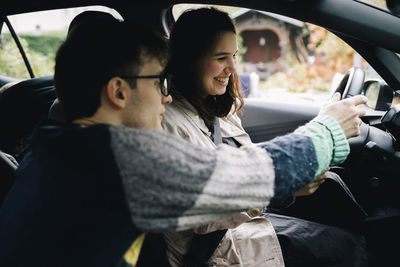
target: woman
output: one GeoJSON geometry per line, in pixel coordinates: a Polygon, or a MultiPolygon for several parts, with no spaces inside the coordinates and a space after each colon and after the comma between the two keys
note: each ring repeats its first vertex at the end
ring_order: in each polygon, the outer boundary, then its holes
{"type": "MultiPolygon", "coordinates": [[[[227,13],[211,8],[203,8],[188,11],[181,15],[173,27],[170,37],[170,60],[165,70],[171,75],[174,102],[168,106],[164,115],[163,126],[166,131],[178,135],[191,142],[212,149],[221,142],[236,147],[252,143],[249,137],[244,130],[237,113],[243,105],[236,68],[236,55],[238,51],[235,28],[227,13]]],[[[270,214],[261,214],[263,207],[256,207],[246,213],[238,214],[228,219],[183,232],[166,234],[165,238],[168,248],[167,255],[172,266],[194,265],[196,261],[206,261],[209,266],[231,266],[237,264],[243,266],[298,266],[298,262],[306,256],[302,251],[307,244],[289,245],[303,237],[279,241],[273,226],[274,221],[280,226],[283,222],[302,229],[321,227],[326,230],[330,227],[293,218],[270,214]],[[287,254],[294,248],[298,248],[296,257],[287,254]]],[[[354,259],[363,253],[363,247],[357,243],[363,240],[347,233],[343,234],[351,247],[351,252],[346,251],[349,247],[344,246],[335,251],[344,263],[358,266],[354,259]]],[[[294,194],[297,195],[307,195],[313,193],[324,180],[324,174],[294,194]]],[[[293,199],[289,198],[285,201],[273,199],[271,205],[284,207],[293,199]]],[[[335,144],[337,151],[346,150],[347,142],[342,140],[335,144]]],[[[344,160],[339,153],[334,156],[332,164],[337,164],[344,160]]],[[[305,243],[310,243],[323,237],[315,235],[308,237],[305,243]]],[[[304,264],[316,264],[312,250],[310,261],[305,260],[304,264]]],[[[335,261],[334,255],[324,255],[326,260],[335,261]]]]}

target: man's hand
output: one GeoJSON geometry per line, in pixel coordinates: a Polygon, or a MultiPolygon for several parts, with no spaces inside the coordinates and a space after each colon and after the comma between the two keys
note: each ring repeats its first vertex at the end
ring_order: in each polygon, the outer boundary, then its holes
{"type": "Polygon", "coordinates": [[[326,172],[324,172],[324,173],[317,177],[311,182],[305,186],[294,193],[292,194],[297,197],[300,196],[307,196],[313,194],[325,180],[326,178],[326,172]]]}
{"type": "Polygon", "coordinates": [[[347,139],[354,136],[358,136],[360,133],[359,125],[360,126],[362,121],[361,121],[360,117],[364,116],[366,112],[361,105],[366,103],[367,99],[365,96],[359,95],[349,98],[340,101],[340,93],[335,93],[330,101],[321,108],[319,115],[327,115],[333,117],[341,126],[347,139]]]}

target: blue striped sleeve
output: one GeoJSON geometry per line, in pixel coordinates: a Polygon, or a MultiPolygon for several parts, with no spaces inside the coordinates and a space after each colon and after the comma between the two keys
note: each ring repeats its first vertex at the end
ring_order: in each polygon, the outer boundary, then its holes
{"type": "Polygon", "coordinates": [[[307,184],[315,178],[315,174],[318,168],[318,162],[313,142],[311,138],[307,136],[299,134],[290,134],[285,136],[276,138],[270,141],[263,143],[259,143],[258,145],[266,150],[272,159],[274,164],[275,176],[274,201],[283,201],[292,195],[291,194],[307,184]]]}

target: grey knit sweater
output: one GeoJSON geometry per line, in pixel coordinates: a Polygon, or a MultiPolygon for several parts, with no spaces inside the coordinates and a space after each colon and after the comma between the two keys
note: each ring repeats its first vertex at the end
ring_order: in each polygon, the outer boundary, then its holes
{"type": "Polygon", "coordinates": [[[146,230],[181,230],[190,228],[240,212],[249,208],[267,206],[272,197],[283,199],[306,184],[330,166],[344,160],[348,153],[348,144],[340,127],[331,117],[318,117],[307,125],[300,128],[294,133],[257,145],[244,146],[238,150],[227,145],[220,145],[215,151],[197,147],[174,136],[149,130],[135,130],[113,126],[109,128],[111,135],[111,145],[123,182],[127,200],[135,225],[146,230]]]}
{"type": "Polygon", "coordinates": [[[340,127],[332,118],[318,118],[291,134],[257,145],[247,146],[237,149],[223,144],[214,150],[200,148],[169,134],[150,130],[128,128],[101,124],[84,127],[53,122],[44,123],[34,132],[31,142],[31,150],[21,162],[16,174],[15,182],[0,210],[0,257],[4,266],[24,265],[31,266],[53,266],[55,262],[61,266],[114,266],[142,231],[172,231],[192,228],[255,207],[267,206],[271,198],[284,198],[307,183],[330,165],[343,159],[348,154],[348,146],[340,127]]]}

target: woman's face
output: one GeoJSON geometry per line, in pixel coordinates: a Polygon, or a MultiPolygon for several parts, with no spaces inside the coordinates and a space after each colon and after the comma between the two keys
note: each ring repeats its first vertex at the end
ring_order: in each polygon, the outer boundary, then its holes
{"type": "Polygon", "coordinates": [[[236,72],[236,54],[238,50],[237,45],[236,34],[232,32],[222,32],[215,46],[199,63],[199,67],[198,72],[199,72],[202,91],[201,95],[205,97],[212,95],[221,95],[225,93],[230,76],[236,72]]]}

